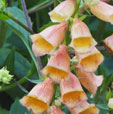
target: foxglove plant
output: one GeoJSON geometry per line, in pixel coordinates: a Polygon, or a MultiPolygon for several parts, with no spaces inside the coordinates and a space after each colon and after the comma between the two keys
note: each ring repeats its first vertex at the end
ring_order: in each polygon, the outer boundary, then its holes
{"type": "MultiPolygon", "coordinates": [[[[50,106],[52,101],[52,105],[54,105],[55,97],[54,98],[53,96],[53,92],[57,90],[53,90],[53,83],[61,84],[60,85],[60,91],[57,91],[61,97],[61,101],[68,109],[72,114],[99,114],[99,109],[93,104],[88,103],[87,99],[88,99],[87,95],[83,89],[81,85],[81,84],[89,91],[94,95],[96,94],[98,87],[102,85],[103,80],[103,76],[101,75],[99,76],[95,75],[95,71],[97,70],[99,65],[104,61],[104,58],[100,51],[95,47],[97,43],[91,34],[89,29],[87,25],[82,21],[78,14],[79,14],[80,9],[81,11],[80,4],[81,0],[66,0],[62,2],[55,8],[49,13],[50,17],[50,19],[54,22],[59,22],[59,24],[52,25],[41,32],[37,34],[34,34],[30,36],[33,42],[32,47],[35,56],[42,56],[48,54],[51,56],[47,64],[42,70],[42,74],[47,76],[47,78],[42,82],[38,84],[32,89],[28,95],[23,97],[20,101],[23,106],[27,107],[28,110],[32,109],[33,114],[41,114],[44,112],[52,114],[66,114],[60,110],[60,107],[54,106],[50,106]],[[76,75],[72,73],[71,69],[70,58],[68,52],[71,49],[69,48],[73,48],[75,56],[78,61],[78,63],[74,64],[75,66],[76,75]],[[71,38],[71,42],[69,45],[65,45],[66,43],[65,34],[68,29],[72,33],[70,34],[71,38]]],[[[84,3],[90,10],[95,16],[106,22],[108,22],[113,23],[113,6],[109,5],[108,4],[98,0],[84,0],[84,3]]],[[[112,36],[103,41],[108,48],[112,49],[113,47],[111,43],[113,41],[112,36]]],[[[112,107],[111,103],[110,101],[109,106],[112,107]]]]}

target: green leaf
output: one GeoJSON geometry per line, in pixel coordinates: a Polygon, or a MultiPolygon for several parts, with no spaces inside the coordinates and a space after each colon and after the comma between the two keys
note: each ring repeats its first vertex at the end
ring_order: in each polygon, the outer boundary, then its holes
{"type": "MultiPolygon", "coordinates": [[[[9,19],[4,21],[9,25],[9,26],[16,34],[17,35],[19,36],[24,43],[32,59],[34,63],[38,74],[38,78],[41,77],[40,74],[40,70],[37,63],[36,58],[35,58],[31,48],[31,45],[28,45],[32,42],[30,42],[30,38],[29,37],[30,33],[25,30],[25,29],[15,22],[13,20],[9,19]]],[[[17,19],[22,23],[26,25],[27,25],[26,22],[24,14],[21,10],[15,7],[10,7],[12,8],[8,8],[8,11],[10,11],[16,19],[17,19]]]]}
{"type": "Polygon", "coordinates": [[[15,52],[15,68],[14,72],[17,77],[18,75],[18,78],[21,78],[27,74],[30,68],[30,63],[27,59],[27,58],[24,57],[24,56],[17,52],[15,52]],[[23,65],[23,63],[24,63],[24,64],[23,65]]]}
{"type": "Polygon", "coordinates": [[[16,99],[12,106],[11,105],[10,114],[31,114],[31,112],[29,112],[26,108],[21,105],[18,99],[16,99]]]}
{"type": "Polygon", "coordinates": [[[25,77],[26,80],[34,84],[37,84],[43,81],[44,80],[35,80],[29,79],[25,77]]]}
{"type": "Polygon", "coordinates": [[[14,72],[14,68],[15,54],[15,49],[13,47],[12,49],[8,55],[4,63],[4,66],[8,67],[7,68],[11,73],[12,75],[14,72]]]}
{"type": "Polygon", "coordinates": [[[102,110],[107,110],[108,112],[109,109],[107,105],[108,104],[98,104],[95,106],[102,110]]]}
{"type": "Polygon", "coordinates": [[[0,114],[8,114],[10,113],[6,110],[0,107],[0,114]]]}

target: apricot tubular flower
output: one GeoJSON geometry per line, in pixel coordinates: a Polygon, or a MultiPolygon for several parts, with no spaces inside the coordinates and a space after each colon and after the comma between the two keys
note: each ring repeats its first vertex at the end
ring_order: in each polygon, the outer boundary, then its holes
{"type": "Polygon", "coordinates": [[[51,26],[47,28],[38,34],[31,35],[31,39],[33,43],[32,48],[33,51],[36,57],[38,56],[42,56],[43,55],[52,53],[52,52],[64,39],[65,33],[68,27],[68,26],[64,21],[63,23],[51,26]]]}
{"type": "Polygon", "coordinates": [[[30,91],[28,95],[23,97],[20,101],[22,105],[26,107],[28,110],[32,109],[32,112],[36,114],[40,114],[47,111],[48,109],[48,107],[52,99],[54,91],[53,86],[53,81],[49,78],[46,79],[46,80],[38,84],[30,91]]]}

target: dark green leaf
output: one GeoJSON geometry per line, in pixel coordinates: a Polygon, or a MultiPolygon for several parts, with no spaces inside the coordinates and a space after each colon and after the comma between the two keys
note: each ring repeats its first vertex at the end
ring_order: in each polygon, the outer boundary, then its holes
{"type": "Polygon", "coordinates": [[[29,112],[26,108],[21,105],[18,99],[16,99],[12,106],[11,105],[10,114],[31,114],[31,112],[29,112]]]}

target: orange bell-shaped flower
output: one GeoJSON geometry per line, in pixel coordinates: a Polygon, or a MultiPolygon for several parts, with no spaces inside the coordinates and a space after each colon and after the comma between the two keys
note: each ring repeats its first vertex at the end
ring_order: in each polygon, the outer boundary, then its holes
{"type": "Polygon", "coordinates": [[[67,47],[64,45],[60,45],[60,46],[57,52],[52,56],[51,57],[47,65],[42,71],[42,72],[44,75],[48,75],[48,73],[53,81],[54,79],[54,81],[59,83],[61,80],[62,79],[68,79],[66,80],[70,79],[68,77],[68,72],[70,68],[70,58],[67,51],[67,47]]]}
{"type": "Polygon", "coordinates": [[[91,51],[91,47],[93,47],[97,44],[95,40],[93,38],[89,30],[89,29],[86,24],[79,19],[77,18],[75,18],[73,23],[71,31],[72,41],[70,45],[70,46],[74,48],[76,52],[80,53],[84,53],[89,51],[90,49],[91,51]]]}
{"type": "Polygon", "coordinates": [[[99,3],[95,5],[89,6],[90,9],[93,14],[100,19],[106,22],[111,22],[109,23],[113,24],[113,6],[110,5],[104,2],[100,1],[99,2],[99,3]]]}
{"type": "Polygon", "coordinates": [[[77,66],[79,68],[87,72],[95,72],[100,64],[103,62],[104,58],[102,54],[94,47],[87,53],[82,53],[82,54],[75,52],[75,56],[76,55],[79,62],[77,66]]]}
{"type": "Polygon", "coordinates": [[[28,110],[32,109],[32,112],[36,114],[41,114],[46,111],[48,110],[48,106],[50,103],[52,99],[54,91],[53,86],[53,81],[49,78],[46,79],[46,80],[38,84],[30,91],[28,95],[23,97],[20,101],[23,106],[25,106],[28,110]]]}
{"type": "Polygon", "coordinates": [[[96,107],[94,104],[90,104],[86,101],[81,101],[77,106],[73,108],[69,108],[69,109],[71,113],[72,114],[99,114],[99,109],[97,108],[96,107]]]}
{"type": "Polygon", "coordinates": [[[97,90],[97,88],[101,85],[103,80],[103,76],[96,76],[94,73],[90,72],[86,72],[80,69],[76,69],[77,73],[77,75],[82,85],[93,94],[95,94],[97,90]],[[90,86],[89,87],[89,85],[90,85],[90,86]]]}
{"type": "Polygon", "coordinates": [[[32,49],[36,57],[39,56],[45,55],[46,54],[50,54],[60,43],[64,40],[66,29],[67,31],[68,26],[64,21],[63,23],[51,26],[47,28],[38,34],[31,35],[32,43],[33,41],[32,49]]]}
{"type": "Polygon", "coordinates": [[[75,4],[75,0],[66,0],[62,2],[57,6],[54,8],[56,9],[54,9],[49,13],[50,17],[50,19],[54,22],[62,22],[69,19],[72,15],[74,12],[75,7],[74,9],[75,4]]]}
{"type": "Polygon", "coordinates": [[[75,107],[80,101],[87,100],[87,97],[85,93],[82,88],[78,79],[75,75],[70,72],[69,73],[69,79],[70,77],[69,81],[65,80],[62,80],[60,84],[61,92],[61,99],[63,103],[67,106],[71,108],[75,107]]]}

